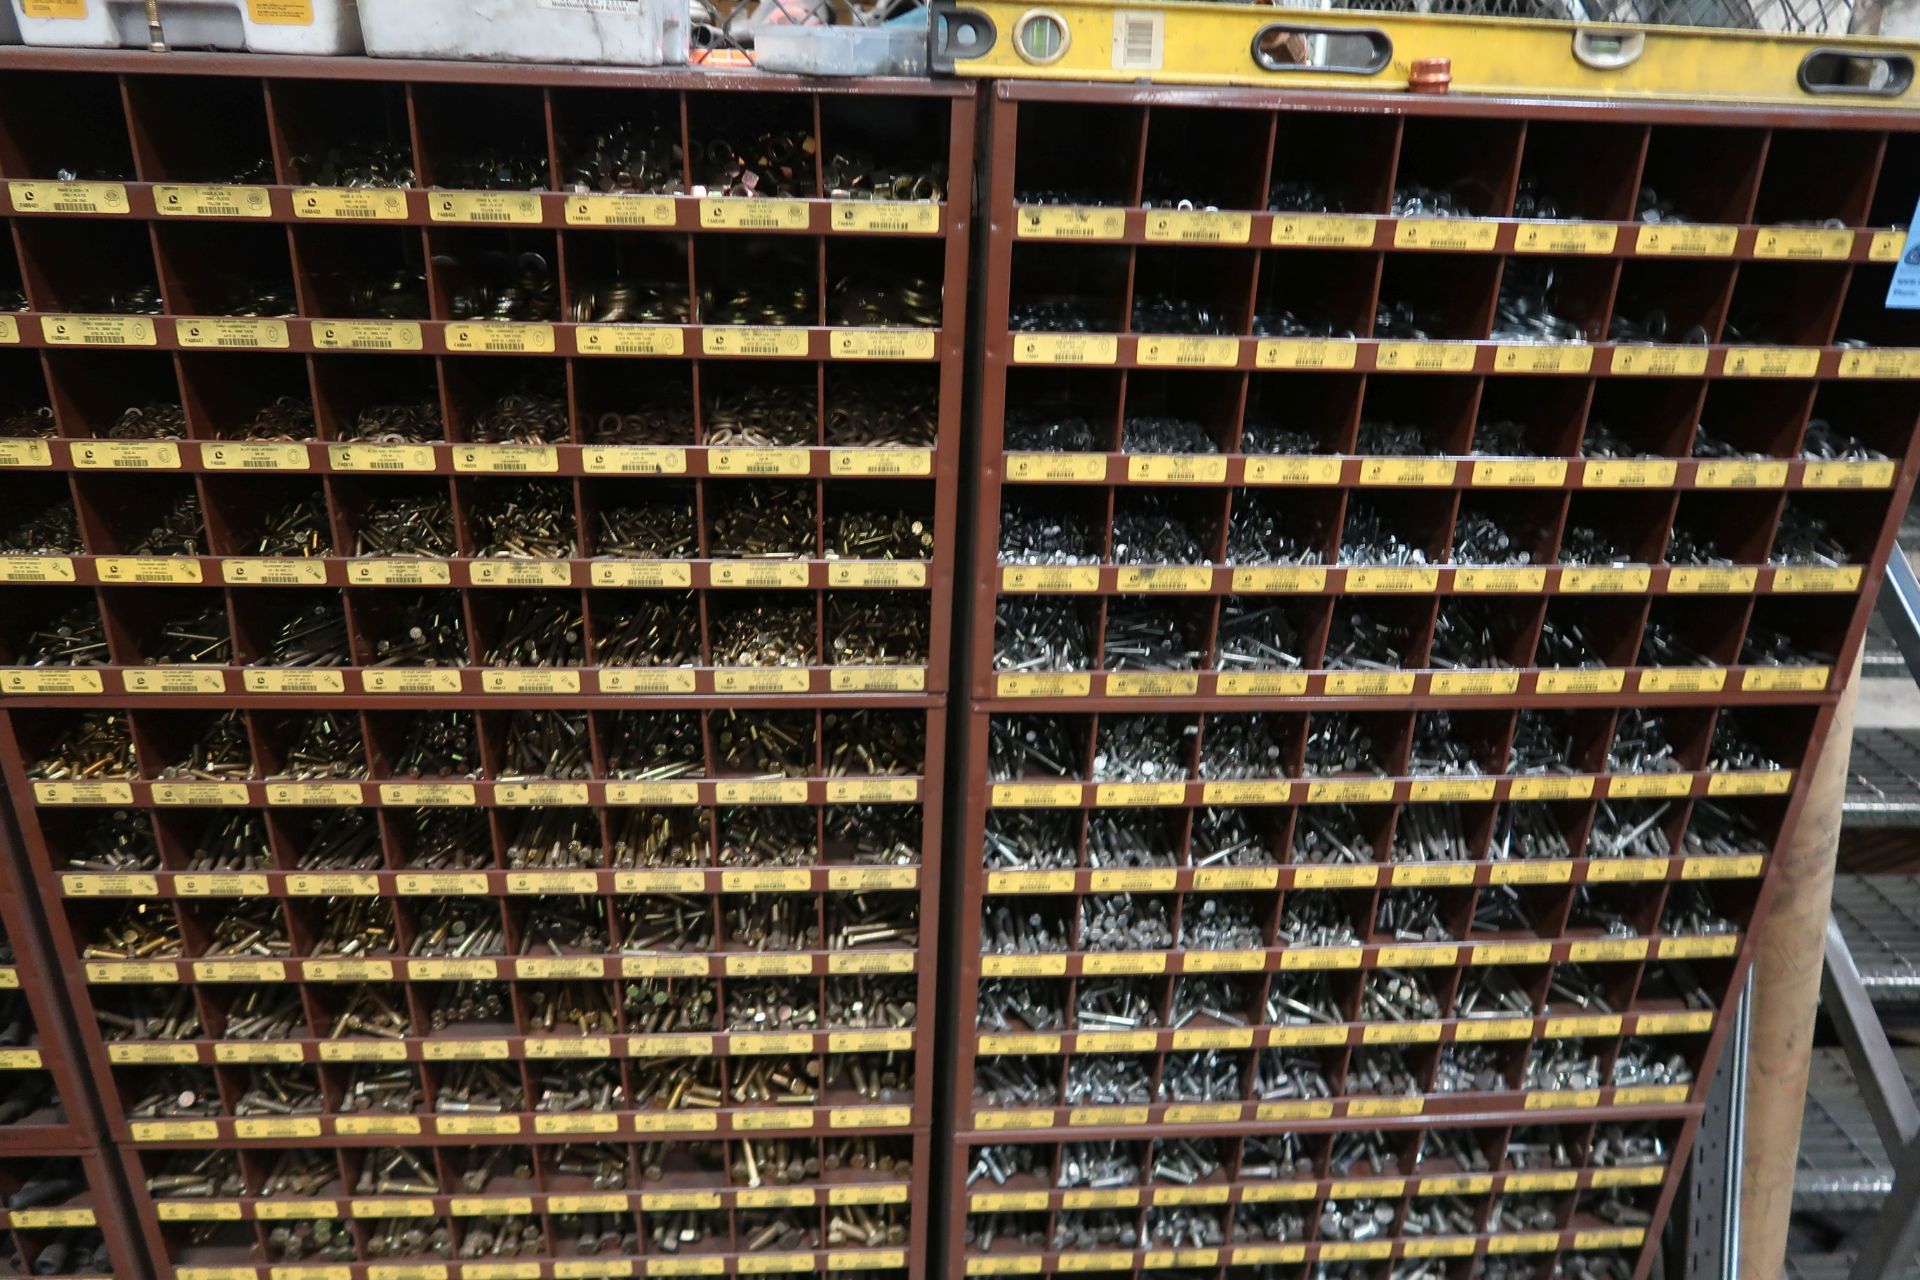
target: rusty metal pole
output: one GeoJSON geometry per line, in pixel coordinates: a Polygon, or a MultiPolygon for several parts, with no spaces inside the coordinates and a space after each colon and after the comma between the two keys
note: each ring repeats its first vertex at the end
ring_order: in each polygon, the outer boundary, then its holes
{"type": "Polygon", "coordinates": [[[1779,878],[1763,918],[1755,923],[1759,947],[1755,960],[1740,1211],[1740,1280],[1780,1280],[1785,1255],[1804,1102],[1807,1087],[1851,740],[1860,687],[1858,659],[1835,713],[1792,839],[1771,873],[1779,878]]]}

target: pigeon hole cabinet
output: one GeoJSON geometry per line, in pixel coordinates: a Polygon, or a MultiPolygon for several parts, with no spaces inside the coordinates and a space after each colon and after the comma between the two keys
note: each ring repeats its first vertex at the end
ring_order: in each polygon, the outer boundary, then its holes
{"type": "Polygon", "coordinates": [[[9,1274],[83,1277],[138,1276],[146,1273],[115,1162],[103,1147],[93,1084],[68,1022],[63,996],[34,908],[18,888],[27,881],[7,843],[8,883],[0,889],[0,921],[5,937],[4,963],[0,963],[0,1112],[7,1120],[0,1128],[0,1204],[4,1204],[4,1233],[0,1238],[9,1274]]]}
{"type": "Polygon", "coordinates": [[[1910,114],[1008,82],[991,85],[983,119],[984,358],[964,687],[971,704],[958,736],[952,893],[956,1128],[945,1255],[950,1276],[1086,1271],[1167,1276],[1643,1280],[1694,1133],[1776,851],[1789,836],[1913,479],[1920,325],[1881,306],[1920,186],[1920,135],[1910,114]]]}
{"type": "Polygon", "coordinates": [[[6,892],[48,918],[47,997],[67,1002],[159,1276],[184,1280],[490,1280],[757,1273],[922,1275],[932,1089],[933,971],[974,91],[890,80],[848,86],[676,72],[8,50],[1,53],[0,481],[14,532],[0,566],[5,783],[20,836],[6,892]]]}

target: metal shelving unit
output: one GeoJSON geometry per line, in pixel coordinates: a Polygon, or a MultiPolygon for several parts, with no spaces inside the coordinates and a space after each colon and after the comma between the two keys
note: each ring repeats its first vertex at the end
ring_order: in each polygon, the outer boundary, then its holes
{"type": "Polygon", "coordinates": [[[0,1039],[0,1106],[8,1117],[0,1132],[0,1251],[30,1273],[80,1277],[141,1276],[147,1273],[135,1226],[124,1211],[125,1193],[119,1169],[103,1139],[94,1086],[69,1021],[55,969],[34,908],[16,889],[22,883],[9,840],[0,832],[0,930],[8,955],[0,970],[0,1039]]]}
{"type": "MultiPolygon", "coordinates": [[[[1902,114],[1821,113],[1056,84],[995,84],[986,125],[986,347],[966,647],[953,895],[957,1129],[948,1268],[954,1274],[1325,1264],[1414,1275],[1567,1265],[1645,1277],[1750,955],[1743,929],[1770,890],[1767,856],[1787,839],[1843,673],[1867,628],[1866,583],[1891,550],[1913,471],[1914,400],[1901,355],[1836,346],[1879,323],[1876,225],[1911,193],[1889,162],[1916,144],[1902,114]],[[1554,1162],[1540,1200],[1515,1199],[1501,1175],[1534,1176],[1543,1131],[1554,1162]],[[1773,531],[1817,526],[1840,539],[1816,566],[1773,531]],[[1818,249],[1781,224],[1823,217],[1847,227],[1818,249]],[[1681,346],[1647,341],[1650,311],[1700,334],[1681,346]],[[1818,140],[1828,193],[1805,207],[1804,164],[1818,140]],[[1638,1145],[1632,1184],[1616,1183],[1622,1130],[1638,1145]],[[1791,316],[1758,303],[1778,287],[1799,299],[1791,316]],[[1294,1203],[1295,1217],[1268,1221],[1267,1198],[1294,1203]]],[[[1898,319],[1868,341],[1907,350],[1898,319]]]]}
{"type": "Polygon", "coordinates": [[[545,1278],[778,1272],[923,1275],[933,1095],[932,1019],[974,96],[967,87],[883,80],[841,86],[768,75],[0,49],[0,290],[18,290],[0,324],[0,481],[14,528],[0,567],[0,737],[20,836],[15,883],[48,916],[52,953],[161,1280],[545,1278]]]}

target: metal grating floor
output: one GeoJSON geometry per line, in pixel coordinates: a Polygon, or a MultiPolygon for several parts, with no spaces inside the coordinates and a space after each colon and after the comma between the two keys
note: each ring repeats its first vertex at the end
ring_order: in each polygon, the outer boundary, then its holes
{"type": "Polygon", "coordinates": [[[1906,664],[1889,629],[1878,611],[1871,614],[1864,645],[1862,676],[1868,678],[1897,678],[1908,675],[1906,664]]]}
{"type": "MultiPolygon", "coordinates": [[[[1874,1212],[1890,1190],[1893,1173],[1842,1049],[1818,1048],[1813,1051],[1796,1174],[1794,1209],[1799,1212],[1853,1214],[1874,1212]]],[[[1849,1254],[1791,1254],[1785,1259],[1784,1280],[1847,1280],[1853,1259],[1849,1254]]],[[[1910,1087],[1920,1078],[1920,1049],[1895,1049],[1910,1087]]],[[[1895,1280],[1920,1280],[1919,1260],[1892,1274],[1895,1280]]],[[[1841,881],[1898,880],[1894,877],[1842,877],[1841,881]]],[[[1871,892],[1849,883],[1847,897],[1859,893],[1871,898],[1871,892]]],[[[1909,895],[1909,902],[1920,902],[1920,895],[1909,895]]],[[[1841,917],[1850,922],[1851,910],[1841,917]]],[[[1843,897],[1837,886],[1836,899],[1843,897]]]]}
{"type": "Polygon", "coordinates": [[[1848,783],[1844,805],[1844,820],[1848,826],[1920,826],[1920,730],[1896,729],[1861,729],[1853,737],[1848,783]]]}
{"type": "Polygon", "coordinates": [[[1920,1000],[1920,879],[1899,875],[1839,875],[1834,879],[1833,913],[1840,925],[1865,987],[1876,1001],[1901,1002],[1920,1000]]]}
{"type": "MultiPolygon", "coordinates": [[[[1818,1047],[1813,1053],[1798,1159],[1794,1200],[1796,1209],[1820,1212],[1870,1212],[1891,1189],[1892,1170],[1842,1050],[1818,1047]]],[[[1895,1050],[1910,1087],[1920,1078],[1920,1048],[1895,1050]]]]}
{"type": "MultiPolygon", "coordinates": [[[[1785,1280],[1847,1280],[1853,1260],[1852,1255],[1838,1254],[1815,1254],[1811,1255],[1790,1255],[1785,1259],[1784,1274],[1785,1280]]],[[[1920,1265],[1910,1265],[1906,1268],[1892,1273],[1895,1280],[1920,1280],[1920,1265]]]]}

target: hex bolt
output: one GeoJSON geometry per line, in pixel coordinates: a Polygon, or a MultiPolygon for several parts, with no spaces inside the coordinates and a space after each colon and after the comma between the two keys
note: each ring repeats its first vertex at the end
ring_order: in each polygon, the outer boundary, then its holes
{"type": "MultiPolygon", "coordinates": [[[[1426,548],[1406,541],[1373,501],[1356,499],[1350,502],[1338,549],[1338,563],[1345,565],[1411,566],[1428,564],[1426,548]]],[[[1376,440],[1362,443],[1363,453],[1390,454],[1398,451],[1388,446],[1391,441],[1376,440]]],[[[1413,448],[1412,452],[1427,452],[1422,448],[1413,448]]]]}
{"type": "Polygon", "coordinates": [[[1112,1189],[1137,1184],[1141,1176],[1140,1152],[1129,1144],[1115,1141],[1066,1143],[1061,1147],[1060,1164],[1054,1184],[1060,1188],[1112,1189]]]}
{"type": "Polygon", "coordinates": [[[712,903],[704,898],[668,895],[634,895],[620,901],[616,910],[621,939],[620,951],[661,951],[678,952],[710,949],[714,935],[714,913],[712,903]]]}
{"type": "Polygon", "coordinates": [[[1513,664],[1502,655],[1511,648],[1518,629],[1517,615],[1481,601],[1469,599],[1453,599],[1444,601],[1437,615],[1430,660],[1434,666],[1451,669],[1510,668],[1513,664]]]}
{"type": "Polygon", "coordinates": [[[989,780],[1012,781],[1027,778],[1083,778],[1087,731],[1084,719],[1037,716],[993,716],[988,722],[988,748],[989,780]]]}
{"type": "MultiPolygon", "coordinates": [[[[1051,1238],[1051,1247],[1057,1250],[1078,1250],[1102,1248],[1132,1249],[1138,1246],[1140,1237],[1135,1215],[1108,1210],[1062,1212],[1058,1217],[1051,1238]]],[[[1041,1230],[1041,1247],[1046,1247],[1047,1235],[1041,1230]]]]}
{"type": "Polygon", "coordinates": [[[1433,1087],[1438,1093],[1475,1092],[1497,1092],[1503,1088],[1504,1082],[1497,1050],[1493,1046],[1477,1043],[1447,1045],[1440,1056],[1433,1087]]]}
{"type": "Polygon", "coordinates": [[[1394,829],[1389,858],[1396,863],[1425,863],[1467,861],[1473,852],[1467,838],[1464,818],[1458,804],[1449,803],[1409,806],[1401,810],[1394,829]]]}
{"type": "MultiPolygon", "coordinates": [[[[1124,453],[1219,453],[1219,446],[1200,422],[1174,415],[1153,415],[1149,413],[1130,413],[1119,429],[1119,446],[1124,453]]],[[[1135,318],[1140,316],[1139,303],[1135,303],[1135,318]]],[[[1168,329],[1149,332],[1180,332],[1168,329]]]]}
{"type": "Polygon", "coordinates": [[[1421,712],[1416,716],[1410,764],[1415,774],[1478,775],[1482,772],[1473,744],[1459,733],[1452,714],[1446,711],[1421,712]]]}
{"type": "Polygon", "coordinates": [[[1379,969],[1369,974],[1363,989],[1362,1016],[1366,1021],[1403,1022],[1439,1018],[1440,1004],[1425,973],[1413,970],[1379,969]]]}
{"type": "Polygon", "coordinates": [[[1407,1054],[1397,1046],[1366,1048],[1356,1051],[1347,1075],[1344,1092],[1349,1095],[1370,1095],[1411,1096],[1419,1093],[1419,1082],[1413,1071],[1407,1054]]]}
{"type": "Polygon", "coordinates": [[[1241,867],[1274,865],[1277,861],[1273,852],[1254,828],[1253,821],[1244,809],[1206,808],[1196,812],[1191,835],[1192,864],[1197,868],[1220,866],[1241,867]]]}
{"type": "Polygon", "coordinates": [[[1599,858],[1630,857],[1665,857],[1671,853],[1671,844],[1663,827],[1673,807],[1670,802],[1656,805],[1641,801],[1610,801],[1601,803],[1588,839],[1587,856],[1599,858]]]}
{"type": "Polygon", "coordinates": [[[1087,831],[1087,860],[1089,866],[1098,869],[1123,868],[1173,867],[1179,836],[1176,823],[1168,820],[1165,815],[1140,816],[1098,812],[1089,816],[1087,831]]]}
{"type": "Polygon", "coordinates": [[[578,547],[571,490],[549,481],[517,480],[476,482],[470,491],[467,511],[472,533],[476,558],[561,559],[577,555],[578,547]]]}
{"type": "Polygon", "coordinates": [[[1093,761],[1094,779],[1155,782],[1186,778],[1191,740],[1198,734],[1196,723],[1178,717],[1154,715],[1112,715],[1101,717],[1093,761]]]}
{"type": "Polygon", "coordinates": [[[1562,1000],[1589,1013],[1612,1013],[1617,1012],[1600,982],[1588,968],[1577,965],[1561,965],[1554,973],[1549,986],[1550,1000],[1562,1000]]]}
{"type": "Polygon", "coordinates": [[[1077,986],[1074,1011],[1075,1025],[1082,1030],[1135,1030],[1160,1026],[1157,1004],[1143,980],[1127,978],[1083,979],[1077,986]]]}
{"type": "Polygon", "coordinates": [[[1488,857],[1496,861],[1523,860],[1572,857],[1572,849],[1549,806],[1541,803],[1511,802],[1500,809],[1488,857]]]}
{"type": "Polygon", "coordinates": [[[1501,1229],[1509,1231],[1535,1231],[1552,1229],[1559,1224],[1559,1214],[1553,1199],[1547,1195],[1517,1194],[1508,1193],[1495,1199],[1489,1220],[1498,1224],[1501,1229]]]}
{"type": "Polygon", "coordinates": [[[1695,1079],[1695,1074],[1685,1055],[1665,1049],[1655,1041],[1635,1036],[1623,1042],[1612,1069],[1611,1080],[1615,1087],[1685,1085],[1691,1085],[1695,1079]]]}
{"type": "Polygon", "coordinates": [[[1254,712],[1246,714],[1222,714],[1209,717],[1199,766],[1201,779],[1210,780],[1232,780],[1285,777],[1290,754],[1283,742],[1291,729],[1297,733],[1297,722],[1283,718],[1279,713],[1254,712]]]}
{"type": "Polygon", "coordinates": [[[1312,892],[1298,892],[1288,896],[1284,902],[1280,922],[1276,929],[1276,943],[1300,947],[1334,947],[1359,945],[1359,936],[1334,895],[1312,892]]]}
{"type": "Polygon", "coordinates": [[[1428,1171],[1435,1171],[1447,1167],[1464,1172],[1487,1172],[1491,1167],[1490,1160],[1471,1132],[1447,1130],[1426,1130],[1421,1134],[1416,1156],[1416,1167],[1428,1171]]]}
{"type": "Polygon", "coordinates": [[[1682,883],[1671,886],[1662,913],[1659,932],[1673,936],[1698,936],[1734,934],[1738,932],[1738,926],[1716,908],[1711,889],[1707,886],[1693,883],[1682,883]]]}
{"type": "Polygon", "coordinates": [[[1517,720],[1506,771],[1520,774],[1571,773],[1576,771],[1572,720],[1566,713],[1523,710],[1517,720]]]}
{"type": "Polygon", "coordinates": [[[1198,895],[1188,900],[1182,916],[1181,945],[1192,950],[1223,951],[1256,949],[1264,945],[1264,929],[1257,914],[1255,901],[1243,895],[1198,895]]]}
{"type": "Polygon", "coordinates": [[[1509,969],[1502,967],[1471,968],[1464,974],[1454,1004],[1454,1016],[1469,1018],[1493,1018],[1532,1015],[1537,1012],[1532,994],[1509,969]]]}
{"type": "Polygon", "coordinates": [[[1746,716],[1731,709],[1719,711],[1716,718],[1707,767],[1716,772],[1749,771],[1777,771],[1786,767],[1756,741],[1746,716]]]}
{"type": "Polygon", "coordinates": [[[1009,596],[997,600],[994,663],[998,671],[1067,671],[1091,669],[1093,662],[1093,630],[1080,604],[1068,598],[1009,596]]]}
{"type": "Polygon", "coordinates": [[[1269,1049],[1261,1052],[1255,1061],[1254,1095],[1264,1101],[1328,1099],[1333,1096],[1333,1090],[1319,1059],[1312,1055],[1293,1050],[1269,1049]]]}
{"type": "Polygon", "coordinates": [[[1218,1025],[1231,1026],[1248,1026],[1248,1017],[1241,1011],[1250,1007],[1254,997],[1253,985],[1243,979],[1195,975],[1179,977],[1174,981],[1171,1026],[1177,1029],[1203,1017],[1218,1025]]]}
{"type": "Polygon", "coordinates": [[[1001,517],[998,557],[1003,564],[1060,565],[1093,564],[1099,561],[1098,540],[1089,523],[1077,513],[1063,507],[1057,502],[1048,502],[1023,494],[1010,494],[1004,499],[1001,517]]]}
{"type": "Polygon", "coordinates": [[[1261,604],[1236,595],[1222,602],[1218,631],[1217,668],[1221,670],[1294,670],[1304,665],[1304,649],[1301,638],[1282,605],[1277,603],[1261,604]]]}
{"type": "Polygon", "coordinates": [[[371,497],[359,514],[353,554],[357,556],[396,557],[448,557],[456,552],[451,496],[442,490],[424,492],[414,491],[371,497]]]}
{"type": "MultiPolygon", "coordinates": [[[[1249,490],[1235,494],[1228,526],[1227,562],[1236,565],[1317,565],[1325,562],[1324,548],[1331,528],[1323,508],[1305,508],[1292,497],[1249,490]]],[[[1243,442],[1243,451],[1256,452],[1243,442]]]]}
{"type": "Polygon", "coordinates": [[[1321,1239],[1344,1241],[1366,1241],[1390,1235],[1398,1213],[1392,1204],[1372,1198],[1358,1198],[1346,1201],[1328,1200],[1322,1204],[1319,1219],[1319,1233],[1321,1239]]]}
{"type": "Polygon", "coordinates": [[[1037,1173],[1044,1178],[1049,1177],[1045,1159],[1048,1149],[1029,1144],[994,1144],[978,1148],[967,1178],[967,1185],[972,1186],[984,1179],[1002,1187],[1018,1176],[1037,1173]]]}
{"type": "Polygon", "coordinates": [[[83,714],[70,723],[40,758],[27,766],[28,777],[36,780],[67,781],[115,777],[133,777],[136,768],[130,728],[123,712],[93,712],[83,714]]]}
{"type": "Polygon", "coordinates": [[[1296,820],[1289,860],[1295,865],[1362,864],[1374,861],[1374,845],[1361,829],[1359,816],[1349,805],[1329,805],[1303,810],[1296,820]]]}
{"type": "Polygon", "coordinates": [[[1456,1196],[1418,1197],[1411,1202],[1401,1229],[1403,1235],[1414,1236],[1455,1235],[1472,1235],[1475,1231],[1475,1211],[1467,1202],[1456,1196]]]}
{"type": "Polygon", "coordinates": [[[1576,1038],[1538,1043],[1530,1046],[1521,1085],[1527,1090],[1574,1091],[1597,1088],[1602,1082],[1599,1053],[1591,1048],[1585,1039],[1576,1038]]]}
{"type": "Polygon", "coordinates": [[[1355,773],[1385,776],[1385,768],[1376,744],[1363,719],[1347,712],[1323,712],[1310,716],[1306,740],[1305,771],[1308,776],[1355,773]]]}
{"type": "Polygon", "coordinates": [[[1198,619],[1186,606],[1165,604],[1149,598],[1117,597],[1110,602],[1102,650],[1102,668],[1111,671],[1144,670],[1191,670],[1198,665],[1205,653],[1198,619]]]}
{"type": "Polygon", "coordinates": [[[1163,1062],[1158,1089],[1158,1099],[1168,1102],[1218,1102],[1237,1101],[1245,1095],[1242,1080],[1245,1059],[1241,1055],[1215,1050],[1169,1054],[1163,1062]]]}
{"type": "Polygon", "coordinates": [[[1147,1215],[1147,1237],[1152,1244],[1174,1248],[1201,1248],[1218,1247],[1226,1242],[1224,1211],[1182,1206],[1150,1209],[1147,1215]]]}
{"type": "Polygon", "coordinates": [[[983,865],[988,869],[1038,870],[1071,867],[1078,860],[1076,823],[1072,815],[1056,812],[1017,810],[995,810],[988,813],[983,838],[983,865]]]}
{"type": "Polygon", "coordinates": [[[1166,949],[1174,944],[1174,936],[1169,907],[1166,899],[1119,893],[1089,896],[1081,901],[1079,912],[1081,948],[1088,951],[1125,951],[1166,949]]]}
{"type": "Polygon", "coordinates": [[[1383,894],[1376,912],[1375,925],[1376,932],[1388,935],[1398,942],[1449,941],[1453,936],[1441,916],[1441,902],[1431,892],[1416,890],[1391,890],[1383,894]]]}
{"type": "Polygon", "coordinates": [[[1326,970],[1316,970],[1275,977],[1269,990],[1265,1016],[1266,1021],[1279,1025],[1297,1026],[1338,1023],[1343,1019],[1333,991],[1331,976],[1326,970]]]}

